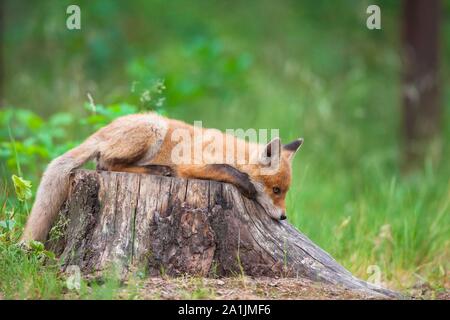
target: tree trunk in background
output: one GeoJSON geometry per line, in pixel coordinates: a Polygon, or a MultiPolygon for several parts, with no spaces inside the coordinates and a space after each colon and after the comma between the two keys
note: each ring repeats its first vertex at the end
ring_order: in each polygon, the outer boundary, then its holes
{"type": "Polygon", "coordinates": [[[144,267],[150,274],[157,275],[162,272],[169,275],[230,276],[242,274],[250,276],[269,276],[300,277],[328,284],[374,297],[400,297],[396,293],[371,284],[356,278],[329,255],[286,221],[275,221],[267,215],[259,204],[242,196],[234,186],[213,181],[199,180],[188,180],[176,178],[115,172],[77,170],[72,177],[69,195],[51,232],[47,246],[60,257],[64,268],[75,264],[86,274],[100,272],[113,263],[125,273],[129,268],[144,267]]]}
{"type": "Polygon", "coordinates": [[[403,98],[403,118],[404,160],[405,169],[411,169],[421,165],[426,156],[437,157],[442,144],[439,140],[441,110],[439,95],[439,47],[441,5],[440,0],[403,0],[403,86],[402,90],[403,98]]]}

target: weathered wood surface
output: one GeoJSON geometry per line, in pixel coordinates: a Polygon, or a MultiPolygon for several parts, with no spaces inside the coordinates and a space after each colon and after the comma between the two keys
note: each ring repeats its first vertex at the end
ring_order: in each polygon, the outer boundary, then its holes
{"type": "Polygon", "coordinates": [[[370,284],[356,278],[304,235],[285,221],[276,221],[269,217],[257,203],[242,196],[234,186],[213,181],[197,180],[187,180],[168,177],[99,171],[78,170],[72,175],[70,195],[60,212],[60,218],[50,234],[47,246],[60,256],[64,266],[77,265],[87,274],[107,268],[112,262],[126,269],[131,266],[143,266],[154,276],[162,271],[168,275],[190,274],[208,276],[226,276],[244,273],[251,276],[275,276],[300,277],[338,285],[345,288],[379,296],[398,297],[396,293],[370,284]]]}

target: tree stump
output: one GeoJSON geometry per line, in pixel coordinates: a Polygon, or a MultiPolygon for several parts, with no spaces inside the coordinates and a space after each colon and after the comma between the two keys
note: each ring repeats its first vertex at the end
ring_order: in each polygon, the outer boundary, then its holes
{"type": "Polygon", "coordinates": [[[242,196],[234,186],[213,181],[199,180],[188,180],[169,177],[100,171],[77,170],[72,174],[69,197],[62,207],[57,221],[50,232],[47,247],[52,250],[60,257],[64,268],[75,264],[86,274],[103,270],[112,264],[126,269],[132,266],[146,268],[150,275],[164,273],[170,275],[190,274],[204,276],[230,276],[234,275],[300,277],[331,284],[379,297],[399,297],[396,293],[359,280],[305,236],[285,221],[276,221],[269,217],[259,204],[242,196]]]}

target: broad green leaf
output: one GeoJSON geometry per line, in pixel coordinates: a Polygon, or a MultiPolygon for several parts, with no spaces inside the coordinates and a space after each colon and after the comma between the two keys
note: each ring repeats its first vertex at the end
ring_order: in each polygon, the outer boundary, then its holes
{"type": "Polygon", "coordinates": [[[31,187],[31,181],[29,181],[15,175],[13,175],[12,178],[15,190],[16,195],[19,201],[25,201],[31,198],[32,194],[31,187]]]}

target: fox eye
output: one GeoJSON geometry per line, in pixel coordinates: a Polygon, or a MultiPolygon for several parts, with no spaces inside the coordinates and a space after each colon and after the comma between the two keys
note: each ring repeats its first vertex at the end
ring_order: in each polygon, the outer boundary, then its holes
{"type": "Polygon", "coordinates": [[[281,191],[279,187],[273,187],[273,192],[276,194],[280,194],[281,192],[281,191]]]}

